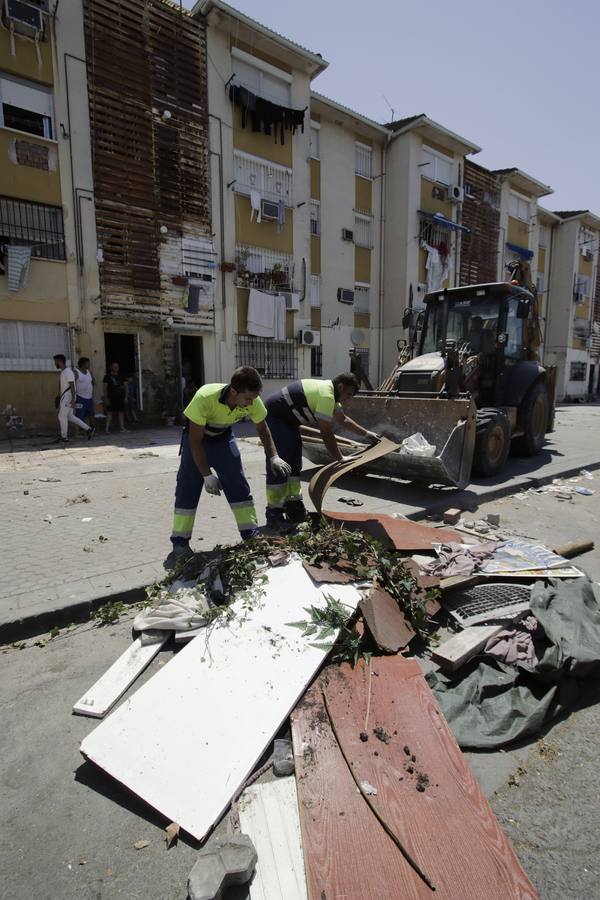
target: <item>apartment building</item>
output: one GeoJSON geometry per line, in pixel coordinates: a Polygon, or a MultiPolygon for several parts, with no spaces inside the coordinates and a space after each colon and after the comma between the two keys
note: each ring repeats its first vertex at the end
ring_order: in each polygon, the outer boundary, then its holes
{"type": "Polygon", "coordinates": [[[90,222],[93,231],[92,187],[82,22],[67,6],[50,11],[46,0],[6,1],[0,27],[0,256],[0,411],[12,406],[14,419],[6,412],[6,423],[33,429],[55,424],[54,398],[58,385],[52,355],[63,352],[72,361],[78,351],[78,336],[83,327],[86,298],[98,295],[96,256],[82,258],[81,226],[90,222]]]}

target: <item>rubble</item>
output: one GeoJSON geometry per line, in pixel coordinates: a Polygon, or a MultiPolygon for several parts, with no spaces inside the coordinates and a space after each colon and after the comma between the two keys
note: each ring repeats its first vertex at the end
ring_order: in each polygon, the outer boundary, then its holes
{"type": "Polygon", "coordinates": [[[220,900],[229,887],[246,884],[251,878],[257,864],[257,854],[251,839],[242,833],[225,840],[215,839],[199,851],[199,857],[190,874],[188,882],[188,892],[190,900],[220,900]]]}

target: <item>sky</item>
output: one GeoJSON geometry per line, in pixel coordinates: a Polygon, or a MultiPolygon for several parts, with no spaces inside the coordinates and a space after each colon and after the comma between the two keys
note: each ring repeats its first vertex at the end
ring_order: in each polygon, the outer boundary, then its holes
{"type": "Polygon", "coordinates": [[[517,166],[555,191],[539,202],[548,209],[589,209],[600,216],[600,178],[595,168],[600,162],[600,5],[597,0],[580,0],[571,6],[566,0],[478,0],[367,0],[303,0],[299,2],[264,0],[228,0],[230,5],[299,44],[322,55],[331,65],[313,81],[313,89],[381,123],[397,118],[422,113],[481,147],[482,152],[470,157],[488,169],[517,166]]]}

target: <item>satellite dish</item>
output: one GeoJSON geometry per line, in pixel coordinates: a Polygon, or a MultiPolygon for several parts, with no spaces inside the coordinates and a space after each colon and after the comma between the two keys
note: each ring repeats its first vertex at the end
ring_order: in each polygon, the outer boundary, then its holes
{"type": "Polygon", "coordinates": [[[359,329],[353,329],[350,335],[350,339],[353,346],[357,347],[363,344],[365,340],[365,335],[363,331],[359,329]]]}

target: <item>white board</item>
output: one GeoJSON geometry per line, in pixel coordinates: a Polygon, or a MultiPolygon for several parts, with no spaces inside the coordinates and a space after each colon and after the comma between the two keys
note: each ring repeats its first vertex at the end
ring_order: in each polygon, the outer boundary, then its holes
{"type": "Polygon", "coordinates": [[[278,780],[256,784],[246,789],[238,802],[238,808],[241,830],[251,838],[257,852],[258,858],[254,877],[250,885],[250,900],[274,900],[279,897],[288,900],[304,900],[308,899],[302,844],[297,792],[295,777],[292,775],[278,780]]]}
{"type": "Polygon", "coordinates": [[[170,636],[172,632],[165,632],[161,640],[151,644],[143,645],[139,636],[101,677],[73,706],[73,713],[94,717],[102,718],[156,656],[163,645],[170,636]]]}
{"type": "Polygon", "coordinates": [[[479,625],[469,626],[433,650],[431,655],[432,659],[442,667],[453,671],[468,661],[484,647],[489,639],[493,637],[506,627],[506,623],[486,626],[479,625]]]}
{"type": "Polygon", "coordinates": [[[297,559],[285,566],[269,570],[262,599],[250,606],[242,597],[233,603],[234,617],[228,622],[218,620],[192,641],[82,742],[81,752],[150,805],[200,841],[221,816],[327,655],[288,623],[308,618],[303,607],[325,604],[324,596],[329,594],[354,609],[361,596],[353,585],[328,585],[316,587],[297,559]]]}

